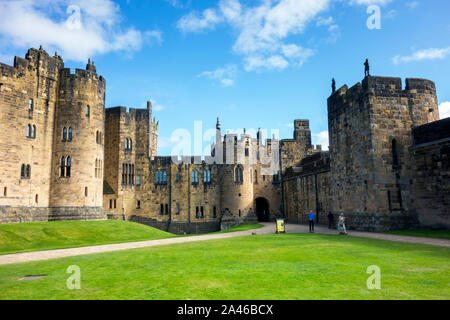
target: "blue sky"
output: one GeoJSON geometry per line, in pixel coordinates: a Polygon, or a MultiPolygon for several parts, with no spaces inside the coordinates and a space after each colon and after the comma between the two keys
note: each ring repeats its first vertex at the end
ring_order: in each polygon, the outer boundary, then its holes
{"type": "Polygon", "coordinates": [[[372,75],[427,78],[436,82],[439,102],[442,110],[441,117],[450,116],[450,22],[448,18],[450,3],[446,0],[222,0],[122,0],[38,0],[0,0],[0,61],[11,65],[14,55],[23,56],[28,48],[42,45],[51,55],[56,50],[63,58],[67,67],[76,68],[84,67],[88,57],[94,59],[98,72],[107,79],[106,106],[144,107],[147,99],[153,100],[155,117],[160,121],[159,154],[169,154],[174,141],[170,138],[174,129],[183,128],[193,132],[194,121],[203,121],[203,130],[214,128],[216,117],[220,117],[223,129],[253,128],[278,129],[282,138],[292,137],[292,124],[294,119],[309,119],[313,135],[313,143],[327,144],[327,111],[326,100],[331,90],[331,78],[335,77],[338,88],[346,83],[350,86],[363,79],[363,61],[369,57],[372,75]],[[374,12],[369,6],[379,7],[381,28],[369,29],[367,22],[374,12]]]}

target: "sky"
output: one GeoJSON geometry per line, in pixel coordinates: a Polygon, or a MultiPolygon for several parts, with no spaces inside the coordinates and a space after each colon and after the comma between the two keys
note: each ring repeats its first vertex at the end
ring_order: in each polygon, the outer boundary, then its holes
{"type": "MultiPolygon", "coordinates": [[[[402,77],[425,78],[435,81],[442,118],[450,116],[450,19],[450,2],[446,0],[149,0],[0,0],[0,62],[12,65],[14,56],[24,56],[28,48],[41,46],[52,55],[56,50],[64,60],[66,68],[84,68],[89,57],[95,62],[97,72],[106,79],[106,107],[121,106],[144,108],[148,99],[152,101],[154,115],[159,122],[158,154],[168,156],[178,140],[173,131],[184,128],[194,136],[194,121],[202,121],[202,132],[215,127],[216,117],[220,118],[223,131],[247,129],[250,133],[262,128],[268,131],[278,130],[278,138],[292,138],[294,119],[309,119],[314,144],[328,145],[327,99],[331,92],[331,80],[334,76],[338,88],[345,84],[352,86],[364,78],[364,59],[369,58],[372,75],[402,77]]],[[[210,143],[207,137],[202,149],[210,143]]]]}

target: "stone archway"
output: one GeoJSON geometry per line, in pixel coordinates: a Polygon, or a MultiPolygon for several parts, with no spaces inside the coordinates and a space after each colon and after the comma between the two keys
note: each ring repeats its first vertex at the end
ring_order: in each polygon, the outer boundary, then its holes
{"type": "Polygon", "coordinates": [[[270,208],[268,200],[262,197],[260,197],[255,199],[255,212],[258,218],[258,221],[263,222],[269,222],[271,221],[270,216],[270,208]]]}

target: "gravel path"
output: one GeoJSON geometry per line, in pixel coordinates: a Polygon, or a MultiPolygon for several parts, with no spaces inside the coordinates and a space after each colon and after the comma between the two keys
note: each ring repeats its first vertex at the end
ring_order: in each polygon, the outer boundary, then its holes
{"type": "MultiPolygon", "coordinates": [[[[228,233],[202,235],[174,238],[144,241],[84,247],[44,251],[29,252],[5,255],[0,255],[0,265],[46,260],[81,255],[107,252],[156,246],[181,243],[193,242],[217,239],[223,239],[242,236],[249,236],[253,234],[261,235],[264,234],[271,234],[275,232],[275,223],[263,223],[265,227],[258,229],[228,233]]],[[[422,244],[447,247],[450,247],[450,240],[412,237],[407,236],[389,235],[385,234],[349,231],[349,236],[363,237],[384,240],[422,244]]],[[[307,233],[309,229],[307,225],[293,224],[286,224],[286,231],[289,233],[307,233]]],[[[325,227],[316,226],[315,231],[321,234],[336,234],[337,230],[331,230],[325,227]]]]}

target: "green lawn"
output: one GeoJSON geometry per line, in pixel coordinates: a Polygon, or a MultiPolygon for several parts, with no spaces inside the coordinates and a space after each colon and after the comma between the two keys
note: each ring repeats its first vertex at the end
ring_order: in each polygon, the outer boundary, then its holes
{"type": "Polygon", "coordinates": [[[95,245],[157,239],[174,237],[174,235],[141,224],[123,221],[108,220],[104,221],[76,221],[9,224],[0,225],[0,255],[5,254],[19,252],[46,250],[95,245]]]}
{"type": "Polygon", "coordinates": [[[335,235],[305,234],[282,234],[276,235],[250,236],[113,252],[22,264],[0,266],[0,299],[223,299],[450,299],[450,248],[438,247],[335,235]],[[371,264],[381,267],[381,290],[368,290],[366,284],[369,275],[365,271],[371,264]],[[81,268],[81,290],[68,290],[65,285],[69,275],[66,271],[72,264],[81,268]],[[16,281],[25,275],[48,275],[44,279],[33,281],[16,281]]]}
{"type": "Polygon", "coordinates": [[[450,240],[450,230],[401,230],[399,231],[392,231],[387,233],[390,234],[401,235],[406,236],[424,237],[431,238],[437,238],[450,240]]]}
{"type": "Polygon", "coordinates": [[[224,230],[216,232],[214,233],[228,233],[232,232],[245,231],[254,229],[258,229],[264,227],[264,225],[260,224],[243,224],[238,226],[237,226],[224,230]]]}

